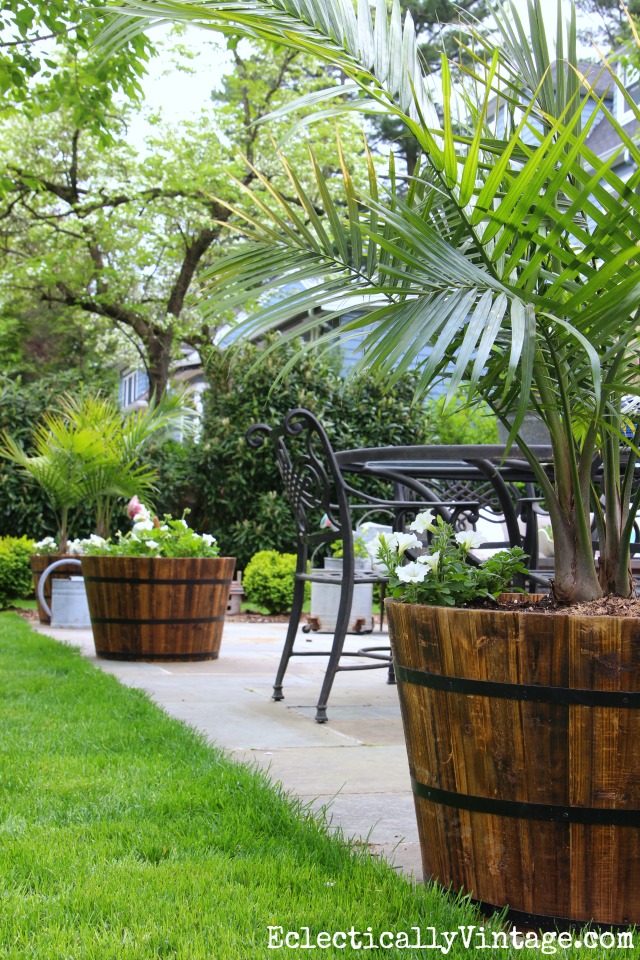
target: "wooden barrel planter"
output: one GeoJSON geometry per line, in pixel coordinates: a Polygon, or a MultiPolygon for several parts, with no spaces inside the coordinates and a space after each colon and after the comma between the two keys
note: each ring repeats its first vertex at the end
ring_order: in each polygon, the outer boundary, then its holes
{"type": "MultiPolygon", "coordinates": [[[[43,573],[55,561],[69,557],[69,559],[78,559],[69,554],[50,554],[48,555],[30,555],[30,564],[33,576],[34,587],[37,603],[39,622],[45,624],[50,624],[50,617],[42,605],[38,597],[38,586],[43,573]]],[[[51,573],[45,582],[44,595],[49,607],[51,606],[52,579],[67,579],[71,576],[79,576],[79,568],[74,563],[67,566],[61,566],[51,573]]]]}
{"type": "Polygon", "coordinates": [[[235,564],[235,558],[143,558],[102,556],[82,558],[82,571],[85,581],[96,651],[99,657],[122,660],[205,660],[218,658],[224,621],[235,564]]]}
{"type": "Polygon", "coordinates": [[[562,929],[589,921],[626,928],[640,920],[640,619],[559,615],[516,611],[485,611],[386,603],[417,816],[425,877],[469,894],[487,910],[509,906],[511,919],[519,926],[562,929]]]}

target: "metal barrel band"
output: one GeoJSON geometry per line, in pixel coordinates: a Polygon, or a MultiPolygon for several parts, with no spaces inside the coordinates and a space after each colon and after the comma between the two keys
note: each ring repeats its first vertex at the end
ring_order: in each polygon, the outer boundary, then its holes
{"type": "Polygon", "coordinates": [[[546,914],[542,915],[516,909],[502,907],[470,897],[470,903],[478,907],[484,916],[490,917],[495,914],[504,915],[506,921],[527,930],[556,931],[579,931],[587,927],[595,931],[606,932],[627,932],[632,925],[621,923],[601,923],[590,920],[578,920],[565,917],[546,914]]]}
{"type": "Polygon", "coordinates": [[[119,651],[115,653],[108,650],[97,649],[97,654],[101,659],[123,661],[132,661],[136,660],[145,661],[165,661],[172,662],[203,661],[217,658],[217,654],[212,658],[210,651],[205,651],[197,650],[184,653],[173,653],[165,654],[154,651],[141,652],[119,651]]]}
{"type": "Polygon", "coordinates": [[[447,791],[421,783],[412,777],[411,782],[414,795],[440,805],[496,816],[570,824],[640,827],[640,809],[630,809],[583,807],[535,803],[498,799],[447,791]]]}
{"type": "Polygon", "coordinates": [[[225,616],[215,616],[213,617],[167,618],[169,619],[155,618],[148,618],[150,619],[126,617],[122,618],[100,617],[92,617],[92,623],[114,624],[138,626],[138,625],[181,624],[208,623],[219,622],[224,620],[225,616]]]}
{"type": "Polygon", "coordinates": [[[233,579],[208,578],[194,577],[196,578],[182,579],[169,578],[165,579],[145,578],[115,577],[102,576],[84,576],[85,582],[108,583],[125,583],[130,586],[138,584],[149,585],[190,585],[194,584],[211,585],[231,585],[233,579]]]}
{"type": "Polygon", "coordinates": [[[529,684],[516,684],[443,675],[397,665],[396,676],[400,681],[441,691],[535,703],[546,703],[570,706],[608,707],[630,709],[640,709],[640,692],[628,691],[608,691],[529,684]]]}

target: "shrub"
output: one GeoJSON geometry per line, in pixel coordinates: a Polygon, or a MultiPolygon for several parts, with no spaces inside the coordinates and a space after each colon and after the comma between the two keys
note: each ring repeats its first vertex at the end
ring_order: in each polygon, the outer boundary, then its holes
{"type": "Polygon", "coordinates": [[[243,584],[247,601],[263,607],[271,614],[285,613],[291,609],[294,586],[294,576],[296,568],[296,554],[280,553],[274,550],[263,550],[255,554],[248,563],[244,575],[243,584]]]}
{"type": "Polygon", "coordinates": [[[33,590],[32,574],[29,561],[30,556],[33,551],[33,543],[29,538],[2,537],[0,541],[0,609],[8,606],[10,602],[28,596],[33,590]]]}
{"type": "Polygon", "coordinates": [[[426,430],[430,436],[429,443],[440,444],[495,444],[499,443],[497,424],[497,419],[487,407],[477,405],[469,406],[463,392],[454,397],[451,403],[444,409],[444,396],[428,401],[425,408],[426,418],[426,430]]]}

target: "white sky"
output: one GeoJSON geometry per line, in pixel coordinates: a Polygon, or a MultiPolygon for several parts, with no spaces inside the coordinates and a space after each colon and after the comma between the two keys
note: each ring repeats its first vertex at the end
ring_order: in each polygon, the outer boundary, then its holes
{"type": "MultiPolygon", "coordinates": [[[[161,54],[148,63],[148,73],[143,82],[145,93],[144,112],[162,112],[163,118],[169,123],[174,124],[193,117],[210,104],[211,91],[219,82],[222,75],[230,69],[231,60],[224,44],[224,40],[212,32],[189,26],[183,36],[172,40],[189,48],[195,55],[194,59],[181,58],[175,53],[161,54]]],[[[132,118],[128,139],[140,147],[148,127],[142,116],[132,118]]],[[[170,28],[158,28],[152,32],[153,42],[171,43],[170,28]]]]}

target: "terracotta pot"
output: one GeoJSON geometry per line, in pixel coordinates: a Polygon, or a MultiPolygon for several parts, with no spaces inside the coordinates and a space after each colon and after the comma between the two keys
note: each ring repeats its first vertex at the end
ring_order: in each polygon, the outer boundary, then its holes
{"type": "MultiPolygon", "coordinates": [[[[51,554],[47,555],[31,555],[30,562],[33,578],[39,618],[40,623],[50,624],[50,618],[38,598],[38,585],[41,577],[48,566],[58,560],[68,558],[79,559],[69,554],[51,554]]],[[[44,594],[47,602],[51,607],[52,579],[68,579],[72,575],[77,577],[80,569],[75,565],[58,567],[47,579],[45,583],[44,594]]]]}
{"type": "Polygon", "coordinates": [[[386,603],[414,794],[425,877],[469,894],[488,909],[509,906],[513,921],[531,927],[568,926],[568,920],[627,926],[640,923],[640,620],[631,618],[585,617],[511,611],[482,611],[386,603]]]}
{"type": "Polygon", "coordinates": [[[186,559],[107,557],[82,557],[82,572],[85,582],[97,655],[106,658],[124,660],[205,660],[218,658],[224,621],[235,564],[235,558],[186,559]]]}

